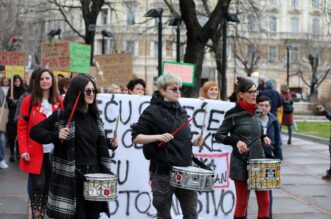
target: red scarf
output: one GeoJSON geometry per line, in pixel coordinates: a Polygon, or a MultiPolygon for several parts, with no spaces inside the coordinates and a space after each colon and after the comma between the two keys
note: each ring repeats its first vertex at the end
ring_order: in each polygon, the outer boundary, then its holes
{"type": "Polygon", "coordinates": [[[251,105],[241,99],[240,98],[237,102],[238,105],[249,113],[249,114],[253,115],[253,113],[257,108],[257,104],[255,104],[251,105]]]}

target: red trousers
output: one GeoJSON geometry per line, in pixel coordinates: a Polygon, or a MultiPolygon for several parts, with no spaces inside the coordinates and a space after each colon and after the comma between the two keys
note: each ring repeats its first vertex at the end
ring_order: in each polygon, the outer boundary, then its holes
{"type": "MultiPolygon", "coordinates": [[[[248,186],[246,181],[239,180],[235,180],[236,198],[237,196],[235,211],[234,216],[237,217],[243,217],[246,215],[248,204],[250,191],[248,190],[248,186]]],[[[258,208],[258,217],[269,217],[269,205],[270,207],[269,191],[255,191],[257,200],[258,208]]]]}

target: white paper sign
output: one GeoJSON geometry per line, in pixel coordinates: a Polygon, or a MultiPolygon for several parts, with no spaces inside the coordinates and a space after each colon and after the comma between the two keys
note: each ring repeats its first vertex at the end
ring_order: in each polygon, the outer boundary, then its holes
{"type": "MultiPolygon", "coordinates": [[[[151,96],[126,95],[120,94],[98,94],[98,105],[104,125],[107,136],[112,137],[113,135],[117,116],[120,115],[120,120],[118,128],[118,135],[119,147],[115,152],[111,152],[112,162],[112,170],[118,177],[118,197],[116,201],[110,201],[109,205],[111,213],[111,218],[118,219],[130,218],[139,219],[156,218],[156,211],[152,204],[152,196],[149,178],[149,161],[144,158],[142,150],[142,145],[136,145],[131,142],[131,130],[130,125],[137,122],[140,116],[144,110],[149,104],[151,96]]],[[[204,133],[205,139],[203,147],[194,147],[193,151],[196,157],[201,161],[212,168],[215,173],[216,181],[212,191],[206,192],[198,192],[198,205],[199,219],[210,218],[233,218],[235,203],[235,194],[233,181],[229,179],[229,166],[231,147],[214,142],[213,135],[217,130],[223,121],[225,112],[234,106],[234,104],[222,101],[193,99],[189,98],[181,98],[180,103],[187,111],[189,116],[194,118],[190,124],[194,140],[200,134],[205,109],[207,110],[204,133]]],[[[181,209],[178,201],[174,195],[171,213],[173,219],[182,218],[181,209]]],[[[105,215],[101,218],[107,218],[105,215]]]]}

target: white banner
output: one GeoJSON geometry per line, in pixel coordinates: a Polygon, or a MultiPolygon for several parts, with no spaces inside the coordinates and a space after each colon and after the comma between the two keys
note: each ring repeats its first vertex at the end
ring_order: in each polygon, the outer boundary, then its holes
{"type": "MultiPolygon", "coordinates": [[[[116,201],[110,201],[109,204],[112,218],[122,219],[127,218],[143,219],[150,218],[156,218],[156,211],[152,204],[152,196],[149,178],[149,161],[144,158],[142,150],[142,145],[136,145],[131,142],[131,130],[130,125],[138,121],[139,117],[150,102],[151,96],[124,95],[122,94],[98,94],[98,106],[103,120],[106,133],[108,137],[112,137],[114,131],[117,115],[121,115],[118,130],[119,148],[111,154],[112,160],[112,170],[118,177],[118,197],[116,201]]],[[[180,103],[186,109],[188,113],[193,119],[190,125],[194,140],[198,136],[201,130],[204,113],[205,108],[207,111],[204,133],[205,141],[202,147],[194,147],[193,151],[196,157],[201,161],[212,168],[215,173],[216,181],[212,191],[206,192],[198,192],[198,205],[199,219],[210,218],[233,218],[235,203],[235,194],[233,181],[229,179],[229,166],[231,147],[214,142],[213,135],[221,124],[224,117],[225,112],[235,105],[232,103],[221,101],[192,99],[190,98],[181,98],[180,103]]],[[[173,219],[182,218],[180,206],[174,195],[171,213],[173,219]]]]}

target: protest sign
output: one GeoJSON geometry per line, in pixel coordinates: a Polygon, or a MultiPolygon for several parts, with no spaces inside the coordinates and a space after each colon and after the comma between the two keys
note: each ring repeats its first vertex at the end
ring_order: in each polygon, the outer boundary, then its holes
{"type": "MultiPolygon", "coordinates": [[[[147,96],[116,94],[98,94],[98,105],[104,125],[107,137],[112,138],[116,125],[116,121],[119,115],[119,122],[117,134],[118,138],[119,146],[117,150],[111,153],[112,165],[112,170],[118,177],[118,199],[109,202],[110,211],[113,218],[134,218],[139,219],[156,218],[156,211],[152,204],[152,196],[149,178],[149,161],[144,158],[141,145],[132,144],[131,135],[132,130],[130,126],[138,121],[139,117],[149,104],[151,97],[147,96]]],[[[212,219],[221,218],[228,219],[233,218],[235,203],[235,194],[233,181],[229,179],[229,163],[232,147],[215,142],[213,135],[221,125],[225,112],[235,105],[229,102],[208,100],[202,101],[198,99],[188,98],[181,98],[180,103],[186,110],[193,119],[190,125],[194,140],[200,134],[205,108],[207,111],[204,129],[204,134],[205,140],[202,147],[193,147],[193,152],[198,159],[213,169],[216,181],[212,191],[198,192],[198,205],[199,219],[212,219]]],[[[173,219],[178,219],[182,218],[180,205],[177,199],[173,198],[171,214],[173,219]]],[[[107,218],[105,215],[101,218],[107,218]]]]}
{"type": "Polygon", "coordinates": [[[0,65],[20,66],[27,66],[28,64],[28,53],[26,52],[16,52],[0,51],[0,65]]]}
{"type": "Polygon", "coordinates": [[[167,61],[163,62],[162,70],[162,74],[173,74],[178,76],[182,81],[184,86],[189,86],[193,87],[194,85],[194,79],[195,71],[196,67],[195,64],[188,63],[170,62],[165,62],[167,61]]]}
{"type": "Polygon", "coordinates": [[[63,71],[83,73],[89,73],[90,69],[90,52],[91,46],[77,43],[67,42],[60,42],[58,43],[43,43],[41,49],[41,65],[54,71],[63,71]]]}
{"type": "Polygon", "coordinates": [[[124,54],[120,53],[122,54],[99,55],[95,56],[95,60],[98,64],[100,68],[101,69],[97,69],[96,75],[98,83],[101,86],[109,86],[111,83],[119,85],[125,85],[132,79],[133,75],[132,54],[124,54]]]}
{"type": "Polygon", "coordinates": [[[24,79],[26,75],[25,71],[25,67],[23,66],[12,66],[6,65],[5,68],[5,74],[4,74],[6,78],[10,79],[11,78],[15,75],[19,75],[22,79],[24,79]]]}

